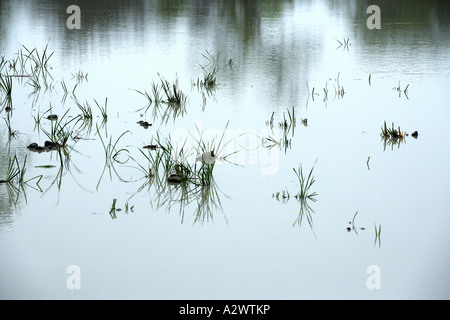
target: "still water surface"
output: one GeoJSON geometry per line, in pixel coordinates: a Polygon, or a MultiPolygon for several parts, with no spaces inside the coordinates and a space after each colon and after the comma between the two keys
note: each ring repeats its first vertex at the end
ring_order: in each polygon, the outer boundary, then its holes
{"type": "MultiPolygon", "coordinates": [[[[381,30],[369,30],[366,25],[368,1],[323,1],[281,1],[274,3],[213,1],[209,2],[152,1],[148,2],[78,1],[81,12],[81,29],[69,30],[66,26],[68,3],[51,1],[1,1],[0,53],[7,60],[15,59],[22,46],[51,51],[49,87],[34,92],[26,79],[13,78],[11,126],[19,135],[10,139],[5,120],[0,123],[0,178],[4,180],[9,160],[15,153],[21,163],[27,155],[27,177],[44,175],[37,186],[33,180],[19,190],[0,184],[0,297],[8,299],[36,298],[201,299],[302,299],[307,298],[395,299],[450,298],[449,248],[450,178],[448,139],[450,132],[449,86],[450,82],[450,7],[440,1],[381,2],[381,30]],[[223,134],[227,144],[223,155],[238,151],[228,159],[233,163],[217,162],[214,171],[215,188],[201,190],[210,198],[207,206],[198,195],[183,207],[179,188],[149,183],[132,160],[104,173],[105,153],[95,128],[103,121],[93,99],[102,104],[108,98],[108,120],[99,132],[115,140],[129,130],[118,143],[144,166],[146,161],[138,149],[154,140],[157,134],[171,136],[173,143],[194,145],[199,130],[207,141],[223,134]],[[68,120],[80,113],[74,99],[91,104],[94,116],[92,131],[80,130],[81,140],[70,139],[70,164],[58,177],[59,159],[55,152],[35,153],[25,148],[32,142],[43,144],[47,137],[35,128],[35,117],[53,106],[53,112],[60,115],[69,109],[68,120]],[[181,90],[189,97],[183,114],[177,117],[154,114],[153,105],[146,111],[147,99],[134,90],[151,92],[152,82],[159,82],[158,73],[171,83],[177,79],[181,90]],[[308,200],[309,212],[294,197],[300,186],[293,170],[301,164],[307,173],[313,166],[315,201],[308,200]],[[218,57],[217,89],[208,95],[192,84],[203,75],[207,52],[218,57]],[[297,121],[288,146],[262,147],[262,137],[282,138],[279,123],[293,109],[297,121]],[[384,121],[394,124],[410,134],[399,144],[385,145],[379,134],[384,121]],[[78,266],[81,288],[70,290],[72,275],[66,272],[69,266],[78,266]],[[118,199],[115,220],[109,213],[113,199],[118,199]],[[380,282],[374,283],[370,266],[376,266],[380,282]],[[276,199],[276,193],[288,190],[290,199],[276,199]],[[154,124],[146,129],[135,123],[141,119],[154,124]],[[63,80],[70,92],[64,101],[63,80]],[[345,94],[335,94],[338,82],[345,94]],[[88,77],[77,81],[78,72],[88,77]],[[382,227],[378,237],[374,229],[382,227]],[[417,140],[410,135],[417,130],[417,140]]],[[[42,118],[42,127],[49,129],[49,121],[42,118]]],[[[1,117],[8,117],[2,105],[1,117]]]]}

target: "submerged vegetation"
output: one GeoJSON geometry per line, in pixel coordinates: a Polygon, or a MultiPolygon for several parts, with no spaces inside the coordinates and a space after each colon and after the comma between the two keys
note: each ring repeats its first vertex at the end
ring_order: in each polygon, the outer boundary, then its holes
{"type": "Polygon", "coordinates": [[[141,171],[146,177],[151,177],[157,175],[161,172],[166,178],[169,183],[190,183],[199,186],[210,186],[213,182],[213,171],[217,160],[224,161],[231,155],[219,156],[222,152],[227,143],[223,141],[225,130],[219,140],[217,137],[206,143],[201,137],[201,132],[198,132],[200,137],[192,148],[187,145],[187,139],[179,146],[174,146],[171,140],[170,136],[164,139],[157,133],[155,141],[146,146],[147,152],[139,149],[140,153],[144,156],[147,166],[143,165],[137,160],[133,158],[131,159],[138,165],[137,169],[141,171]],[[195,157],[194,161],[190,160],[195,157]]]}
{"type": "MultiPolygon", "coordinates": [[[[404,131],[401,130],[400,126],[395,127],[394,123],[393,122],[391,127],[387,127],[386,121],[384,121],[384,125],[381,127],[381,131],[380,135],[384,143],[384,148],[385,150],[388,145],[393,148],[396,144],[399,148],[402,143],[405,143],[405,138],[410,135],[404,131]]],[[[411,135],[412,137],[417,139],[418,135],[418,131],[414,131],[411,135]]]]}
{"type": "MultiPolygon", "coordinates": [[[[219,66],[218,62],[219,60],[220,52],[218,52],[216,56],[211,55],[206,49],[206,54],[202,54],[202,56],[209,62],[205,65],[201,65],[201,67],[203,71],[203,80],[199,85],[205,87],[207,91],[210,91],[215,89],[217,85],[217,81],[216,76],[219,70],[219,66]]],[[[231,67],[232,60],[229,60],[228,65],[231,67]]]]}
{"type": "Polygon", "coordinates": [[[407,134],[403,131],[402,132],[399,125],[398,128],[396,128],[394,127],[394,123],[392,123],[392,127],[390,128],[387,127],[386,121],[384,121],[384,124],[381,129],[381,133],[380,135],[384,138],[396,139],[400,139],[404,138],[407,134]]]}
{"type": "Polygon", "coordinates": [[[36,183],[37,184],[41,181],[42,175],[36,176],[25,181],[26,165],[27,156],[25,156],[22,166],[19,163],[18,159],[15,154],[13,158],[10,157],[8,161],[8,166],[6,175],[4,180],[0,180],[0,183],[17,184],[22,185],[34,179],[38,179],[36,183]]]}
{"type": "Polygon", "coordinates": [[[378,225],[378,227],[375,223],[374,225],[375,229],[375,234],[374,247],[378,242],[378,246],[381,247],[381,224],[378,225]]]}
{"type": "MultiPolygon", "coordinates": [[[[340,70],[334,80],[333,86],[334,90],[334,100],[338,99],[338,100],[343,98],[346,93],[346,92],[343,85],[341,84],[340,79],[340,70]]],[[[306,88],[308,95],[306,102],[306,106],[308,106],[309,101],[310,97],[313,102],[315,101],[315,97],[319,97],[320,95],[320,89],[315,90],[317,89],[313,85],[312,90],[310,90],[308,82],[306,84],[306,88]]],[[[325,80],[325,85],[322,89],[323,93],[323,97],[322,102],[324,102],[326,106],[329,98],[328,80],[329,82],[331,78],[326,81],[325,80]]]]}
{"type": "Polygon", "coordinates": [[[317,194],[316,192],[310,192],[310,189],[315,182],[315,180],[313,175],[314,165],[311,169],[307,177],[304,176],[302,166],[300,165],[298,169],[293,168],[293,172],[294,171],[296,175],[300,186],[300,190],[298,192],[295,196],[296,198],[304,200],[305,199],[310,199],[314,198],[317,194]]]}
{"type": "MultiPolygon", "coordinates": [[[[310,205],[308,201],[316,202],[318,200],[315,198],[318,194],[315,192],[311,192],[310,190],[315,181],[313,174],[314,166],[311,169],[307,177],[303,175],[302,165],[300,164],[298,169],[292,168],[298,180],[300,189],[294,196],[294,197],[299,205],[299,210],[298,215],[296,219],[293,224],[294,227],[296,225],[301,226],[303,219],[306,219],[311,229],[313,224],[313,215],[314,211],[310,205]]],[[[291,199],[291,195],[287,188],[275,193],[271,196],[282,203],[286,203],[291,199]]]]}

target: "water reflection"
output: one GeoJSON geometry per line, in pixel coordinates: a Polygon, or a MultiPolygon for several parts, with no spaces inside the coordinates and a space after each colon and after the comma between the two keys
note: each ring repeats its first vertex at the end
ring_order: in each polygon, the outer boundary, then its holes
{"type": "Polygon", "coordinates": [[[304,199],[297,199],[298,202],[300,206],[298,215],[296,219],[293,224],[294,227],[296,225],[300,227],[302,225],[303,219],[307,219],[306,220],[311,230],[314,232],[313,227],[313,215],[315,211],[312,208],[309,204],[308,201],[316,202],[317,200],[314,198],[308,198],[304,199]]]}

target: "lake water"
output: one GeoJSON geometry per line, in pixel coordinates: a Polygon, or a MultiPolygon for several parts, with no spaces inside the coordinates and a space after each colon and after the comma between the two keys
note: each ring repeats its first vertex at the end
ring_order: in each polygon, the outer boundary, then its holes
{"type": "Polygon", "coordinates": [[[6,111],[8,97],[3,90],[0,127],[0,180],[7,176],[9,159],[26,160],[25,180],[43,175],[22,185],[16,182],[0,184],[0,298],[9,299],[450,299],[450,199],[450,154],[448,144],[450,133],[450,6],[442,1],[380,1],[380,29],[368,29],[368,1],[322,1],[233,2],[227,1],[107,1],[79,1],[80,29],[67,28],[69,3],[50,1],[1,1],[0,55],[5,58],[1,77],[12,80],[11,111],[6,111]],[[229,158],[215,163],[213,186],[168,185],[165,177],[149,179],[138,167],[149,167],[141,148],[155,141],[157,135],[179,147],[194,148],[199,137],[208,143],[223,136],[224,147],[220,156],[229,158]],[[67,143],[70,151],[62,168],[57,151],[38,153],[26,149],[33,142],[43,145],[52,124],[43,113],[49,109],[69,122],[82,113],[76,102],[92,106],[91,126],[75,126],[67,143]],[[188,99],[183,107],[156,107],[137,91],[152,93],[152,83],[161,84],[160,77],[177,84],[188,99]],[[15,71],[10,62],[36,48],[41,58],[47,46],[48,73],[38,78],[41,88],[34,90],[32,77],[16,77],[33,74],[31,68],[15,71]],[[301,189],[294,171],[301,165],[306,175],[312,168],[315,181],[310,190],[318,194],[303,205],[293,196],[301,189]],[[119,139],[120,159],[128,162],[105,167],[105,153],[96,128],[106,142],[119,139]],[[210,92],[196,85],[212,57],[217,60],[217,86],[210,92]],[[380,135],[385,120],[409,134],[404,139],[383,141],[380,135]],[[279,142],[284,134],[280,122],[293,113],[297,122],[287,132],[287,142],[268,147],[270,137],[279,142]],[[107,98],[107,121],[103,123],[97,103],[103,106],[107,98]],[[114,199],[121,210],[109,213],[114,199]],[[147,129],[136,123],[140,120],[152,123],[147,129]],[[14,133],[10,138],[7,118],[14,133]],[[35,119],[41,116],[37,129],[35,119]]]}

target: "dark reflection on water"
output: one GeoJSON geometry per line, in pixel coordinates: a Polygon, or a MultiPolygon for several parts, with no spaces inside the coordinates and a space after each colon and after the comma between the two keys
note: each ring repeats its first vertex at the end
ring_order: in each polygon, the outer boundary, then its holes
{"type": "MultiPolygon", "coordinates": [[[[261,78],[267,79],[267,87],[272,89],[275,96],[297,96],[299,87],[303,87],[322,53],[324,31],[319,28],[310,28],[302,21],[317,3],[312,1],[302,2],[282,1],[261,3],[257,1],[118,1],[77,1],[81,11],[81,29],[74,31],[66,27],[67,14],[66,9],[72,3],[65,1],[36,1],[20,3],[13,1],[2,1],[0,17],[2,28],[1,47],[16,41],[15,30],[18,24],[25,23],[31,24],[39,35],[47,34],[54,47],[60,48],[65,60],[81,60],[99,53],[110,54],[123,45],[139,50],[145,44],[164,39],[168,50],[177,35],[181,35],[187,39],[206,36],[213,46],[207,48],[212,52],[222,52],[224,57],[232,57],[240,62],[238,71],[229,75],[231,90],[238,91],[250,70],[257,68],[261,78]],[[288,26],[283,19],[297,7],[306,15],[294,19],[295,30],[287,31],[288,26]]],[[[388,46],[390,53],[415,50],[419,47],[429,50],[447,46],[450,39],[450,5],[445,1],[416,1],[380,1],[376,4],[381,8],[381,32],[370,30],[366,27],[367,7],[373,3],[369,1],[323,1],[323,9],[328,17],[341,20],[355,35],[344,35],[350,37],[350,41],[364,47],[368,54],[381,55],[388,46]]],[[[320,25],[326,26],[328,21],[316,21],[320,25]]]]}

